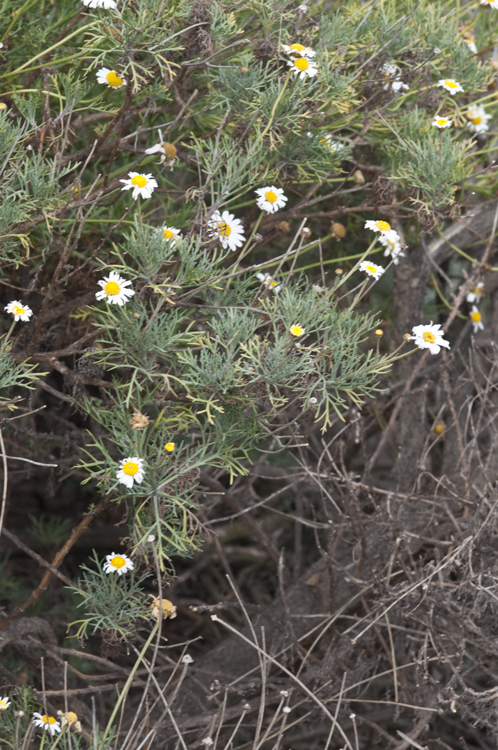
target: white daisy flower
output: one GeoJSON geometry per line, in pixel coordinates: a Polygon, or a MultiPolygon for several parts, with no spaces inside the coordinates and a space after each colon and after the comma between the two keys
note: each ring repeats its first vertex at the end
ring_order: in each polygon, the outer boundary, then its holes
{"type": "Polygon", "coordinates": [[[213,215],[208,224],[208,232],[211,237],[215,237],[219,239],[224,250],[228,248],[232,251],[234,251],[245,243],[245,238],[242,226],[242,222],[227,211],[220,212],[216,211],[213,215]]]}
{"type": "Polygon", "coordinates": [[[318,71],[317,65],[306,57],[302,56],[287,62],[292,71],[295,75],[301,78],[311,78],[317,75],[318,71]]]}
{"type": "Polygon", "coordinates": [[[180,230],[173,227],[163,227],[163,235],[165,240],[169,242],[173,246],[181,237],[180,230]]]}
{"type": "Polygon", "coordinates": [[[296,337],[296,338],[301,336],[305,333],[305,329],[301,326],[297,324],[295,324],[290,327],[289,331],[292,336],[296,337]]]}
{"type": "Polygon", "coordinates": [[[401,243],[399,235],[395,230],[390,230],[392,231],[383,232],[379,238],[379,242],[385,247],[384,256],[386,257],[391,256],[395,265],[399,264],[399,257],[404,257],[405,255],[402,251],[401,243]]]}
{"type": "Polygon", "coordinates": [[[272,278],[270,274],[266,273],[265,274],[261,273],[257,273],[256,276],[266,287],[270,289],[276,293],[281,289],[281,286],[277,284],[277,282],[272,278]]]}
{"type": "Polygon", "coordinates": [[[288,199],[284,194],[283,189],[272,186],[270,187],[265,187],[254,190],[258,197],[257,200],[257,207],[269,213],[274,213],[281,208],[284,208],[288,199]]]}
{"type": "Polygon", "coordinates": [[[442,79],[438,82],[437,86],[442,87],[449,91],[452,96],[459,92],[464,92],[464,90],[460,84],[453,79],[442,79]]]}
{"type": "Polygon", "coordinates": [[[97,82],[101,84],[105,84],[111,88],[120,88],[126,85],[126,80],[118,75],[115,71],[110,70],[106,68],[101,68],[97,73],[97,82]]]}
{"type": "Polygon", "coordinates": [[[466,297],[466,301],[471,304],[479,302],[484,295],[484,282],[478,282],[475,287],[471,288],[471,290],[467,293],[466,297]]]}
{"type": "Polygon", "coordinates": [[[450,343],[443,338],[444,332],[439,330],[441,328],[440,324],[434,324],[432,322],[428,325],[420,325],[412,328],[412,335],[408,339],[414,341],[417,347],[424,349],[428,348],[433,355],[438,354],[443,346],[450,349],[450,343]]]}
{"type": "Polygon", "coordinates": [[[466,114],[468,121],[467,127],[472,131],[479,134],[486,132],[489,128],[488,121],[493,118],[491,114],[487,114],[483,106],[477,106],[469,109],[466,114]]]}
{"type": "Polygon", "coordinates": [[[119,180],[125,185],[121,190],[128,190],[133,189],[132,199],[136,200],[139,195],[143,198],[146,199],[150,198],[154,190],[158,185],[157,181],[153,178],[152,174],[147,174],[145,175],[134,172],[129,172],[128,175],[129,175],[128,179],[123,179],[119,180]]]}
{"type": "Polygon", "coordinates": [[[113,552],[112,554],[106,556],[106,561],[104,564],[103,569],[106,574],[117,572],[119,576],[120,576],[129,571],[133,570],[135,564],[125,554],[117,555],[113,552]]]}
{"type": "Polygon", "coordinates": [[[315,56],[316,52],[311,48],[303,45],[299,43],[294,43],[290,45],[282,45],[282,50],[293,57],[304,57],[311,58],[315,56]]]}
{"type": "Polygon", "coordinates": [[[6,312],[12,314],[14,317],[15,322],[20,320],[24,322],[28,322],[33,313],[31,309],[27,305],[23,305],[20,301],[14,300],[7,305],[4,309],[6,312]]]}
{"type": "Polygon", "coordinates": [[[464,38],[463,40],[468,47],[468,48],[472,53],[477,54],[477,48],[475,42],[472,38],[464,38]]]}
{"type": "Polygon", "coordinates": [[[110,304],[116,304],[122,307],[135,294],[134,290],[128,288],[132,282],[124,279],[115,271],[111,271],[108,276],[98,281],[98,285],[101,286],[101,291],[96,293],[96,299],[100,301],[105,299],[110,304]]]}
{"type": "Polygon", "coordinates": [[[389,223],[385,221],[381,220],[367,220],[363,228],[371,229],[372,231],[382,233],[392,231],[389,223]]]}
{"type": "Polygon", "coordinates": [[[440,129],[445,129],[451,127],[452,123],[452,121],[447,118],[443,117],[435,117],[434,121],[432,122],[432,126],[437,128],[440,129]]]}
{"type": "Polygon", "coordinates": [[[409,90],[410,88],[408,84],[404,83],[401,79],[397,78],[392,83],[391,87],[394,92],[398,92],[402,90],[409,90]]]}
{"type": "Polygon", "coordinates": [[[359,270],[364,272],[368,275],[373,277],[377,281],[384,272],[384,268],[376,264],[369,261],[363,261],[360,265],[359,270]]]}
{"type": "Polygon", "coordinates": [[[33,712],[33,724],[38,727],[47,731],[53,736],[57,733],[61,733],[61,727],[59,722],[52,716],[42,715],[37,712],[33,712]]]}
{"type": "MultiPolygon", "coordinates": [[[[344,149],[345,145],[339,141],[334,141],[331,134],[325,133],[320,136],[319,143],[334,153],[336,153],[344,149]]],[[[312,136],[311,132],[309,135],[312,136]]]]}
{"type": "Polygon", "coordinates": [[[162,133],[159,129],[159,143],[145,150],[146,155],[147,154],[161,153],[160,164],[165,163],[172,167],[176,159],[177,153],[177,148],[173,144],[163,141],[162,133]]]}
{"type": "Polygon", "coordinates": [[[473,305],[471,310],[470,317],[472,321],[474,329],[474,333],[476,333],[480,330],[484,330],[484,326],[482,322],[482,317],[477,307],[473,305]]]}
{"type": "Polygon", "coordinates": [[[3,697],[5,698],[0,698],[0,713],[4,712],[8,709],[11,704],[10,699],[9,701],[8,697],[3,697]]]}
{"type": "Polygon", "coordinates": [[[481,4],[498,10],[498,0],[480,0],[481,4]]]}
{"type": "Polygon", "coordinates": [[[117,6],[115,0],[82,0],[83,4],[87,7],[92,8],[115,9],[117,6]]]}
{"type": "Polygon", "coordinates": [[[132,488],[135,482],[139,484],[142,483],[144,476],[144,471],[143,466],[145,460],[137,457],[129,457],[121,460],[121,467],[117,473],[116,471],[116,478],[129,489],[132,488]]]}

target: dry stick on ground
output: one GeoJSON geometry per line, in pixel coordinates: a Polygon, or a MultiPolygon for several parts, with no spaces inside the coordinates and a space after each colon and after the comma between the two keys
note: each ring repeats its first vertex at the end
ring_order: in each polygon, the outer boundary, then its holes
{"type": "Polygon", "coordinates": [[[27,546],[15,535],[6,529],[2,527],[0,534],[2,534],[13,542],[17,547],[30,556],[54,575],[64,582],[67,586],[73,586],[72,582],[55,567],[27,546]]]}
{"type": "MultiPolygon", "coordinates": [[[[90,524],[96,516],[100,514],[107,506],[111,499],[109,495],[93,508],[89,513],[80,523],[54,558],[51,565],[54,568],[58,568],[77,540],[90,524]]],[[[39,585],[31,594],[25,602],[17,607],[13,612],[0,622],[0,631],[4,629],[13,621],[17,619],[31,606],[36,602],[47,589],[53,574],[49,569],[43,577],[39,585]]]]}

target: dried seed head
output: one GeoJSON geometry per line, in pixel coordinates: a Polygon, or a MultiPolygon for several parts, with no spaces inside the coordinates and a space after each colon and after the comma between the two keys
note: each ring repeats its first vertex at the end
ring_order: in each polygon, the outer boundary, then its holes
{"type": "Polygon", "coordinates": [[[161,144],[164,152],[166,162],[172,162],[176,158],[177,154],[177,149],[174,145],[170,143],[165,142],[161,144]]]}
{"type": "Polygon", "coordinates": [[[130,425],[132,426],[132,429],[139,430],[143,429],[149,425],[150,423],[149,417],[143,414],[139,410],[135,410],[134,414],[130,421],[130,425]]]}
{"type": "MultiPolygon", "coordinates": [[[[177,607],[169,600],[162,598],[162,615],[163,619],[174,619],[177,615],[177,607]]],[[[152,596],[153,600],[149,608],[152,614],[155,619],[159,619],[160,607],[160,598],[152,596]]]]}
{"type": "Polygon", "coordinates": [[[288,233],[290,230],[290,226],[289,222],[285,221],[280,221],[275,225],[275,229],[280,232],[284,233],[288,233]]]}
{"type": "Polygon", "coordinates": [[[365,184],[365,178],[361,170],[357,169],[353,174],[353,180],[356,185],[361,185],[365,184]]]}

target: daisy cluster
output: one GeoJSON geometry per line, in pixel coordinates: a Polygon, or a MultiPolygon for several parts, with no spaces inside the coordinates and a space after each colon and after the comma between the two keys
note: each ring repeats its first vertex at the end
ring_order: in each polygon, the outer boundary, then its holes
{"type": "MultiPolygon", "coordinates": [[[[481,134],[487,132],[489,128],[488,121],[493,117],[487,113],[482,105],[470,105],[466,112],[467,124],[467,128],[471,131],[477,134],[481,134]]],[[[464,89],[458,81],[449,78],[439,80],[437,86],[442,88],[449,92],[450,96],[454,96],[458,93],[464,93],[464,89]]],[[[436,115],[431,125],[441,130],[452,127],[452,120],[444,116],[436,115]]],[[[463,39],[472,51],[477,53],[477,49],[473,40],[463,39]]]]}
{"type": "Polygon", "coordinates": [[[318,67],[316,63],[313,59],[317,53],[311,48],[299,43],[294,43],[290,45],[282,45],[282,51],[290,58],[286,61],[291,73],[298,78],[304,79],[316,77],[318,73],[318,67]]]}
{"type": "Polygon", "coordinates": [[[466,296],[467,303],[471,306],[470,315],[470,319],[473,325],[473,329],[474,333],[484,329],[484,326],[482,322],[482,316],[476,303],[479,303],[484,295],[484,283],[481,281],[475,284],[469,291],[466,296]]]}

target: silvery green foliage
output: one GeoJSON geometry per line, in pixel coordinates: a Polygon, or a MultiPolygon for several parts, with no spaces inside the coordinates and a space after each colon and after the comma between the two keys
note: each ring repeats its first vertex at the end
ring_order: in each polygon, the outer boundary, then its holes
{"type": "MultiPolygon", "coordinates": [[[[370,193],[349,179],[364,162],[396,183],[396,203],[410,220],[450,209],[469,176],[480,172],[480,155],[463,126],[439,133],[430,124],[436,109],[464,108],[487,88],[492,70],[463,43],[454,3],[408,0],[360,5],[352,0],[304,17],[293,8],[255,0],[249,3],[119,0],[116,9],[83,9],[80,0],[40,1],[19,15],[17,3],[6,0],[0,31],[6,109],[0,112],[2,278],[9,275],[12,263],[22,265],[37,317],[20,331],[19,350],[39,359],[30,368],[51,362],[65,380],[69,399],[86,415],[89,434],[80,467],[94,491],[128,504],[131,549],[143,554],[145,539],[153,533],[163,569],[171,553],[190,554],[199,546],[196,506],[200,472],[213,467],[225,470],[231,479],[247,471],[262,450],[284,450],[293,440],[303,416],[324,430],[375,395],[394,358],[377,352],[370,333],[377,323],[376,309],[360,308],[352,269],[371,241],[363,228],[370,193]],[[123,308],[94,300],[98,282],[113,269],[131,282],[135,295],[123,308]],[[227,211],[240,221],[245,240],[235,253],[223,247],[211,224],[216,211],[227,211]],[[316,51],[317,77],[295,77],[281,46],[298,42],[316,51]],[[147,202],[120,191],[129,171],[153,175],[159,186],[147,202]],[[255,189],[272,184],[283,189],[289,202],[278,212],[267,216],[256,208],[255,189]],[[115,477],[121,461],[131,455],[144,459],[144,481],[127,489],[115,477]],[[350,217],[347,240],[341,247],[330,240],[330,218],[350,217]],[[454,100],[436,84],[441,77],[457,78],[466,92],[454,100]],[[96,82],[101,67],[116,71],[125,83],[116,89],[96,82]],[[386,84],[385,65],[393,66],[408,89],[395,92],[386,84]],[[324,274],[343,258],[345,273],[328,282],[324,274]],[[172,156],[145,153],[162,137],[172,156]],[[263,286],[255,274],[270,273],[281,291],[263,286]],[[182,236],[173,243],[164,238],[163,226],[179,228],[182,236]],[[139,430],[132,423],[135,411],[147,418],[139,430]],[[298,339],[289,332],[295,324],[305,329],[298,339]],[[313,235],[302,233],[306,221],[313,235]],[[93,368],[100,375],[84,377],[93,368]]],[[[1,384],[29,386],[35,373],[5,357],[1,384]]],[[[484,48],[488,35],[485,15],[472,22],[484,48]]]]}

